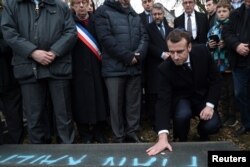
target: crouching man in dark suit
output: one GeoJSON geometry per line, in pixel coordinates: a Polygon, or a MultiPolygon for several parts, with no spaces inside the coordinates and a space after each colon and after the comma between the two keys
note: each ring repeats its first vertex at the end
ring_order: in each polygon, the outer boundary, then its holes
{"type": "Polygon", "coordinates": [[[221,83],[218,71],[208,50],[204,45],[196,45],[192,47],[191,39],[188,33],[178,29],[176,29],[169,33],[167,39],[167,43],[169,50],[170,58],[168,59],[159,66],[160,77],[160,81],[157,104],[156,105],[156,120],[155,124],[158,135],[158,142],[146,151],[148,155],[154,155],[166,149],[172,151],[172,148],[168,141],[168,130],[170,127],[170,116],[173,115],[174,131],[175,136],[181,141],[187,141],[187,138],[190,127],[190,119],[194,116],[198,116],[200,120],[198,127],[198,132],[202,140],[208,140],[208,135],[218,132],[220,125],[220,121],[218,113],[215,110],[220,94],[221,83]]]}

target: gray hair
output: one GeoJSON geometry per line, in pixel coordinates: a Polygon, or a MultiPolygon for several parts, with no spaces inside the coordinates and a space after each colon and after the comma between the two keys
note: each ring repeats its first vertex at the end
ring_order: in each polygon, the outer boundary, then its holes
{"type": "Polygon", "coordinates": [[[160,10],[164,13],[165,13],[165,9],[163,5],[160,3],[154,3],[152,9],[156,9],[160,10]]]}

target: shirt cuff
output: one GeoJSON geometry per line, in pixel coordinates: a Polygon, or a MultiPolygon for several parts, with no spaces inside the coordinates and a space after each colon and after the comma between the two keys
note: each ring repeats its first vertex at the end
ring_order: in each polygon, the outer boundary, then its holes
{"type": "Polygon", "coordinates": [[[158,132],[158,136],[159,135],[163,133],[169,134],[169,131],[167,130],[161,130],[158,132]]]}
{"type": "Polygon", "coordinates": [[[213,110],[214,108],[214,104],[210,103],[211,102],[207,102],[206,105],[207,106],[212,108],[213,110]]]}
{"type": "Polygon", "coordinates": [[[166,53],[162,52],[161,57],[164,61],[164,54],[166,53]]]}

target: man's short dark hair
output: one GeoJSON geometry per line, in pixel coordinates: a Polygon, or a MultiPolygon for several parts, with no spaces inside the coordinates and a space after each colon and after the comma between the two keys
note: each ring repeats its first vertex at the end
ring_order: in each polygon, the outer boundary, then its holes
{"type": "Polygon", "coordinates": [[[232,8],[231,4],[230,4],[225,1],[220,1],[217,5],[216,9],[221,8],[221,7],[229,9],[230,12],[232,10],[232,8]]]}
{"type": "Polygon", "coordinates": [[[217,4],[218,2],[218,0],[206,0],[206,3],[210,1],[214,2],[213,3],[213,4],[217,4]]]}
{"type": "Polygon", "coordinates": [[[191,37],[190,33],[184,30],[184,29],[177,28],[173,30],[168,34],[167,39],[167,41],[171,41],[173,43],[177,43],[183,39],[183,38],[186,39],[187,43],[187,44],[191,43],[191,37]]]}

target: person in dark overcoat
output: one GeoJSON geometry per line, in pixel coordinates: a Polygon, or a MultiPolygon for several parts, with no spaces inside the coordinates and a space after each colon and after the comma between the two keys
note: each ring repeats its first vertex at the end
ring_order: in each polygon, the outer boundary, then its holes
{"type": "Polygon", "coordinates": [[[183,0],[182,3],[184,10],[183,14],[175,18],[174,23],[174,28],[182,28],[190,32],[192,37],[192,44],[206,44],[207,40],[207,34],[209,27],[209,23],[206,14],[199,12],[195,10],[196,1],[194,0],[183,0]],[[191,21],[191,27],[188,26],[188,21],[190,17],[191,21]],[[191,30],[188,29],[191,28],[191,30]]]}
{"type": "Polygon", "coordinates": [[[191,37],[189,33],[179,29],[175,29],[170,32],[166,40],[170,56],[159,67],[160,78],[157,103],[156,105],[155,124],[155,128],[158,133],[158,139],[155,145],[146,150],[148,155],[155,155],[166,149],[172,151],[172,148],[168,141],[169,130],[171,127],[170,121],[172,115],[173,121],[173,127],[174,137],[178,138],[181,142],[188,140],[188,135],[190,127],[190,120],[193,116],[197,116],[199,118],[199,122],[197,126],[197,130],[201,141],[209,140],[209,135],[217,133],[221,125],[219,115],[217,111],[217,106],[220,95],[221,83],[220,75],[209,51],[205,45],[191,45],[191,37]]]}
{"type": "Polygon", "coordinates": [[[28,134],[30,143],[35,144],[43,144],[47,143],[46,135],[48,131],[43,120],[44,115],[46,115],[46,104],[49,98],[45,92],[49,92],[53,106],[53,112],[55,119],[58,143],[67,144],[73,143],[75,138],[75,133],[72,120],[70,82],[72,75],[72,58],[71,51],[77,39],[77,34],[73,18],[67,4],[60,0],[18,0],[4,0],[1,25],[4,39],[13,51],[12,63],[14,75],[20,85],[24,109],[27,120],[28,134]]]}
{"type": "MultiPolygon", "coordinates": [[[[23,124],[23,118],[22,101],[20,88],[17,81],[14,77],[13,72],[11,65],[12,51],[3,38],[2,31],[0,25],[0,101],[2,101],[3,105],[3,109],[2,111],[5,117],[6,123],[7,121],[8,139],[8,143],[13,144],[18,144],[23,142],[24,131],[23,124]]],[[[3,127],[1,127],[1,116],[0,118],[0,145],[3,141],[3,135],[2,133],[3,127]]],[[[2,17],[1,10],[1,3],[0,6],[0,23],[1,21],[1,15],[2,17]]]]}
{"type": "Polygon", "coordinates": [[[169,32],[173,30],[170,28],[165,17],[164,18],[165,12],[164,6],[160,3],[155,3],[152,8],[151,14],[153,15],[153,22],[149,24],[146,28],[149,36],[149,44],[147,57],[145,65],[146,70],[146,82],[145,80],[147,93],[146,96],[146,102],[147,110],[149,115],[149,119],[153,122],[155,113],[155,106],[157,98],[157,94],[159,82],[159,76],[158,67],[163,61],[167,59],[169,55],[167,51],[168,51],[168,49],[166,43],[166,38],[169,32]],[[161,29],[162,27],[163,34],[161,34],[161,29]]]}
{"type": "MultiPolygon", "coordinates": [[[[101,133],[104,126],[103,125],[106,119],[107,113],[107,109],[105,101],[104,84],[101,75],[101,62],[94,53],[78,36],[78,40],[73,50],[73,70],[72,91],[73,111],[73,115],[75,122],[76,122],[80,137],[83,143],[91,143],[95,141],[102,143],[106,142],[105,136],[101,133]]],[[[71,4],[72,8],[75,12],[74,18],[77,25],[82,26],[86,30],[95,38],[95,35],[92,16],[88,14],[88,8],[89,0],[73,0],[71,4]],[[76,3],[79,1],[81,3],[76,3]]]]}

